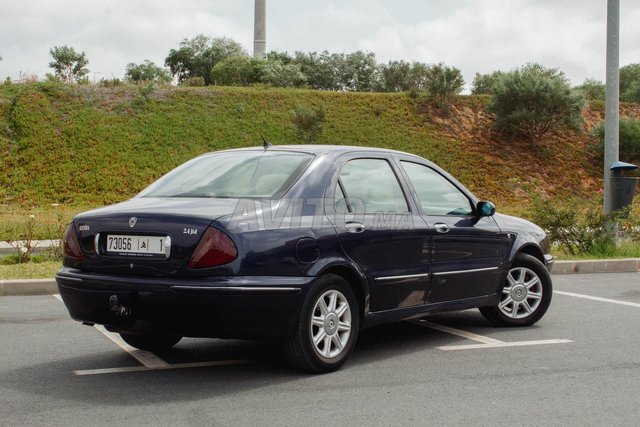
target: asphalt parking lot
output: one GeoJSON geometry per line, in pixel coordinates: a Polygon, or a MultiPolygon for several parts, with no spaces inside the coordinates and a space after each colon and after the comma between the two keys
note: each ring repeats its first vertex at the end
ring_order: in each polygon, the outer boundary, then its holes
{"type": "Polygon", "coordinates": [[[535,326],[528,328],[496,328],[489,325],[476,310],[432,316],[422,322],[404,322],[365,330],[360,336],[355,352],[345,367],[338,372],[314,377],[289,369],[276,344],[227,340],[185,339],[164,355],[133,351],[94,327],[83,326],[70,319],[62,303],[53,296],[0,297],[0,425],[367,425],[637,425],[640,419],[640,273],[554,276],[555,294],[549,313],[535,326]]]}

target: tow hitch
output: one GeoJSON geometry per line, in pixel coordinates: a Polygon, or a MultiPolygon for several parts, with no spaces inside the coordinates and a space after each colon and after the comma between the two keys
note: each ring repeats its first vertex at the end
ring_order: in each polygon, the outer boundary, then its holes
{"type": "Polygon", "coordinates": [[[109,299],[109,310],[114,313],[118,316],[123,317],[129,316],[131,313],[131,309],[119,303],[118,296],[113,294],[109,299]]]}

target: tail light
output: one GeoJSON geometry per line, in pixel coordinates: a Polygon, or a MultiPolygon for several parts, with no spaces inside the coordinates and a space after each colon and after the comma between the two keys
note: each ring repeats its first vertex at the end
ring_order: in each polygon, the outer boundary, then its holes
{"type": "Polygon", "coordinates": [[[218,266],[229,263],[237,258],[237,248],[231,239],[223,232],[210,226],[205,232],[193,254],[188,264],[189,268],[196,269],[218,266]]]}
{"type": "Polygon", "coordinates": [[[73,223],[68,225],[68,226],[63,236],[63,241],[64,257],[71,260],[76,261],[80,261],[84,258],[77,235],[74,228],[73,223]]]}

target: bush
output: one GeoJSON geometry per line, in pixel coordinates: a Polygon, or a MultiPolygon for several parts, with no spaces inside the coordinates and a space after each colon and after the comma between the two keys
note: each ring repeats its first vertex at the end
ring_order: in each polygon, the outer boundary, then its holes
{"type": "Polygon", "coordinates": [[[472,83],[472,88],[471,93],[474,95],[490,95],[494,93],[495,87],[499,81],[505,74],[504,72],[500,71],[495,71],[489,74],[482,74],[476,73],[475,77],[472,83]]]}
{"type": "Polygon", "coordinates": [[[630,64],[620,68],[620,100],[626,102],[640,102],[640,64],[630,64]]]}
{"type": "MultiPolygon", "coordinates": [[[[619,145],[620,157],[626,161],[636,161],[640,162],[640,119],[629,118],[631,119],[622,118],[619,123],[619,145]]],[[[605,130],[604,122],[602,122],[594,129],[594,133],[599,139],[599,143],[595,147],[601,157],[603,153],[604,136],[605,130]]]]}
{"type": "Polygon", "coordinates": [[[586,208],[581,207],[584,202],[580,199],[571,199],[561,204],[554,204],[542,197],[535,196],[529,210],[529,218],[547,232],[552,243],[559,245],[561,250],[572,256],[580,255],[607,256],[615,252],[616,245],[615,238],[615,231],[610,224],[618,221],[623,236],[636,242],[640,241],[637,231],[638,219],[628,215],[628,210],[617,211],[609,215],[603,214],[600,203],[586,208]]]}
{"type": "Polygon", "coordinates": [[[625,91],[620,94],[620,99],[624,102],[629,102],[640,103],[640,81],[635,81],[625,91]]]}
{"type": "Polygon", "coordinates": [[[461,71],[454,67],[449,67],[442,63],[439,63],[428,67],[426,75],[425,88],[426,91],[429,95],[437,98],[446,100],[460,93],[464,85],[464,80],[461,71]]]}
{"type": "Polygon", "coordinates": [[[144,82],[150,82],[169,83],[172,79],[171,73],[165,69],[158,66],[154,63],[146,59],[142,64],[129,63],[126,68],[125,77],[125,81],[137,84],[144,82]]]}
{"type": "Polygon", "coordinates": [[[326,110],[324,104],[320,104],[313,108],[297,105],[292,111],[292,115],[291,119],[293,124],[296,136],[301,142],[308,143],[312,143],[318,139],[322,132],[324,123],[326,119],[326,110]]]}
{"type": "Polygon", "coordinates": [[[269,85],[277,87],[299,87],[303,85],[307,82],[307,78],[302,72],[299,65],[295,64],[285,64],[278,60],[269,60],[264,65],[262,69],[262,82],[269,85]]]}
{"type": "Polygon", "coordinates": [[[119,79],[115,77],[114,77],[110,79],[101,79],[99,82],[99,86],[104,87],[114,87],[121,86],[123,82],[119,79]]]}
{"type": "Polygon", "coordinates": [[[606,88],[605,84],[597,80],[593,79],[586,79],[583,84],[574,88],[574,91],[582,96],[586,99],[591,101],[596,100],[605,100],[605,96],[606,88]]]}
{"type": "Polygon", "coordinates": [[[205,86],[206,83],[203,77],[197,76],[193,77],[185,78],[180,84],[184,86],[195,87],[201,87],[205,86]]]}
{"type": "Polygon", "coordinates": [[[216,64],[211,71],[211,82],[216,85],[231,86],[247,86],[259,82],[261,77],[264,60],[260,59],[251,58],[245,55],[236,55],[225,59],[216,64]]]}
{"type": "Polygon", "coordinates": [[[191,78],[196,77],[201,77],[204,81],[204,85],[210,84],[211,72],[215,65],[224,60],[233,56],[247,56],[241,45],[233,40],[225,37],[221,38],[213,38],[200,34],[191,39],[184,39],[180,44],[178,49],[171,49],[165,60],[165,64],[170,70],[171,75],[178,78],[178,82],[182,83],[191,78]]]}
{"type": "Polygon", "coordinates": [[[556,69],[549,69],[537,64],[527,64],[519,69],[505,74],[496,84],[489,110],[496,115],[495,129],[508,135],[525,137],[533,142],[543,137],[548,131],[565,126],[577,128],[582,120],[581,112],[585,100],[579,95],[571,91],[568,81],[562,72],[556,69]]]}

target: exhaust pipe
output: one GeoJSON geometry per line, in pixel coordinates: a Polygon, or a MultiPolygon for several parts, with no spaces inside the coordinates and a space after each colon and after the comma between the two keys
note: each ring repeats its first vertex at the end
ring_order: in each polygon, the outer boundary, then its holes
{"type": "Polygon", "coordinates": [[[129,308],[119,303],[118,296],[113,294],[109,299],[109,310],[117,315],[115,316],[125,317],[130,315],[132,310],[129,308]]]}

